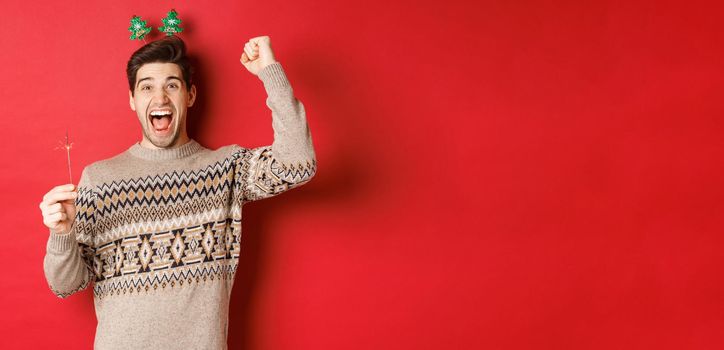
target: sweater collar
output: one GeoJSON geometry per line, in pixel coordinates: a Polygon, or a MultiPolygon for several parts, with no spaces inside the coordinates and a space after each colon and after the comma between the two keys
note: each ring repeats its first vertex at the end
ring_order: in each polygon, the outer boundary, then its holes
{"type": "Polygon", "coordinates": [[[150,160],[167,160],[180,159],[198,152],[202,147],[199,143],[192,139],[183,145],[175,148],[153,149],[147,148],[140,145],[140,141],[131,146],[128,150],[131,154],[139,158],[150,160]]]}

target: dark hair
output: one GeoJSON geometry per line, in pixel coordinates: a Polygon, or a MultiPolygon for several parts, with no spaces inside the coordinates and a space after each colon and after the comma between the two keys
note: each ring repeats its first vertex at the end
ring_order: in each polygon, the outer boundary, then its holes
{"type": "Polygon", "coordinates": [[[191,89],[191,77],[193,73],[193,69],[186,54],[186,49],[185,44],[182,39],[174,35],[148,43],[133,53],[127,64],[127,76],[131,93],[134,93],[137,74],[142,65],[149,63],[172,63],[176,64],[180,67],[187,90],[191,89]]]}

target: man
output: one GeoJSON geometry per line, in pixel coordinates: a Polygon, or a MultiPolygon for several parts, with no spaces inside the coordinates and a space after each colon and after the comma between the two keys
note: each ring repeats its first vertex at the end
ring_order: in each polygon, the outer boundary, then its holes
{"type": "Polygon", "coordinates": [[[187,108],[193,106],[196,94],[183,41],[174,36],[146,44],[132,55],[127,66],[130,108],[137,114],[142,128],[142,140],[116,156],[89,165],[83,171],[77,188],[70,184],[55,187],[45,195],[40,205],[44,222],[50,232],[44,263],[45,276],[52,291],[62,299],[84,288],[93,280],[94,301],[98,322],[95,341],[96,349],[226,349],[229,299],[240,252],[242,207],[245,203],[273,196],[308,182],[316,171],[316,158],[302,103],[296,99],[280,63],[275,60],[268,36],[255,37],[245,44],[240,63],[262,81],[268,96],[266,102],[271,111],[274,140],[273,145],[249,149],[234,144],[211,151],[188,137],[186,130],[187,108]]]}

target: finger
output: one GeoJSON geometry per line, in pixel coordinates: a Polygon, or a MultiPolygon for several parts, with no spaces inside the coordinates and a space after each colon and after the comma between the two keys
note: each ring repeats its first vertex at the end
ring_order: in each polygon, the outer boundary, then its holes
{"type": "Polygon", "coordinates": [[[265,43],[269,43],[270,45],[270,37],[268,36],[260,36],[250,39],[250,42],[252,42],[256,44],[265,43]]]}
{"type": "Polygon", "coordinates": [[[244,48],[244,52],[246,53],[250,60],[253,60],[255,58],[255,54],[254,56],[253,52],[247,44],[244,48]]]}
{"type": "Polygon", "coordinates": [[[63,185],[57,186],[52,189],[45,194],[43,198],[45,200],[49,196],[54,193],[63,192],[76,192],[76,189],[77,190],[73,184],[66,184],[68,185],[63,185]]]}
{"type": "Polygon", "coordinates": [[[54,204],[47,206],[44,212],[44,215],[48,215],[55,214],[55,213],[63,211],[62,209],[63,209],[62,205],[59,203],[55,203],[57,204],[54,204]]]}
{"type": "Polygon", "coordinates": [[[65,213],[59,213],[61,212],[53,214],[47,216],[48,220],[48,221],[52,222],[56,222],[56,223],[61,221],[64,220],[65,213]]]}
{"type": "Polygon", "coordinates": [[[248,52],[253,56],[251,57],[257,56],[258,52],[258,45],[250,42],[246,44],[247,49],[248,48],[247,52],[248,52]]]}
{"type": "Polygon", "coordinates": [[[45,200],[45,201],[48,205],[61,201],[66,200],[73,199],[77,198],[78,194],[77,192],[59,192],[55,193],[47,194],[47,198],[45,200]]]}
{"type": "Polygon", "coordinates": [[[248,57],[250,61],[253,61],[257,59],[255,58],[257,58],[255,54],[248,52],[247,53],[247,57],[248,57]]]}
{"type": "Polygon", "coordinates": [[[245,52],[243,54],[242,52],[241,61],[244,65],[245,64],[250,61],[248,57],[245,52]]]}
{"type": "Polygon", "coordinates": [[[46,218],[43,222],[47,227],[51,228],[56,229],[63,220],[63,215],[59,215],[58,217],[50,218],[46,218]]]}
{"type": "Polygon", "coordinates": [[[46,200],[44,200],[46,208],[51,205],[61,202],[68,203],[75,203],[75,199],[77,198],[77,194],[76,194],[72,192],[62,192],[64,193],[59,193],[50,195],[46,200]]]}
{"type": "Polygon", "coordinates": [[[69,191],[74,189],[76,185],[72,184],[63,184],[65,185],[60,185],[53,188],[50,192],[61,191],[69,191]]]}

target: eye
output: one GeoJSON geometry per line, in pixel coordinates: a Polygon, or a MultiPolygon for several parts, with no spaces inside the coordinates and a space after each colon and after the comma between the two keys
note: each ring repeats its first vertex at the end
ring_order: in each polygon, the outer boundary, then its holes
{"type": "Polygon", "coordinates": [[[151,88],[151,86],[149,85],[145,85],[141,86],[140,90],[145,91],[149,91],[151,88]]]}
{"type": "Polygon", "coordinates": [[[178,88],[178,84],[176,83],[169,83],[168,86],[169,89],[174,89],[178,88]]]}

